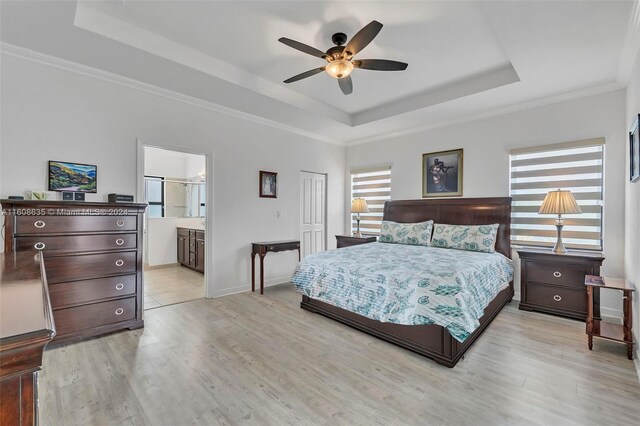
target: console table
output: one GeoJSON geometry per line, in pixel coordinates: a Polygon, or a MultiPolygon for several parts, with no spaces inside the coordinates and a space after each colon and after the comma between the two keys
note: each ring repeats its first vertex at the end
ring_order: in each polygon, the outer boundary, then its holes
{"type": "Polygon", "coordinates": [[[255,292],[255,257],[257,254],[260,258],[260,294],[263,294],[264,290],[264,258],[268,252],[279,252],[284,251],[297,250],[299,259],[300,260],[300,240],[284,240],[282,241],[276,241],[258,242],[252,243],[252,251],[251,255],[252,269],[252,292],[255,292]]]}
{"type": "Polygon", "coordinates": [[[0,424],[25,426],[37,424],[37,373],[41,368],[44,348],[52,339],[56,332],[50,303],[46,277],[44,270],[42,253],[26,252],[0,254],[0,424]]]}
{"type": "Polygon", "coordinates": [[[633,360],[633,347],[634,345],[632,333],[632,302],[634,289],[630,282],[624,279],[587,275],[585,279],[585,285],[587,289],[588,303],[588,313],[586,329],[586,333],[588,336],[588,349],[592,350],[594,336],[626,344],[627,350],[627,355],[629,360],[633,360]],[[623,295],[623,324],[608,323],[594,318],[593,307],[593,300],[594,288],[603,289],[611,289],[621,291],[623,295]]]}

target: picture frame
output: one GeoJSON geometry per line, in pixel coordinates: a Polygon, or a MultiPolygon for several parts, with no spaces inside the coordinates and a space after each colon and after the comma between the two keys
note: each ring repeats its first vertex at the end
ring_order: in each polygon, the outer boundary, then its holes
{"type": "Polygon", "coordinates": [[[259,173],[259,197],[264,198],[277,198],[277,172],[261,171],[259,173]]]}
{"type": "Polygon", "coordinates": [[[442,151],[423,154],[422,165],[422,198],[437,197],[459,197],[463,195],[463,149],[454,149],[456,150],[442,151]]]}
{"type": "Polygon", "coordinates": [[[630,173],[629,178],[630,182],[637,182],[640,178],[640,139],[639,135],[640,119],[640,113],[633,124],[629,133],[629,149],[630,173]]]}

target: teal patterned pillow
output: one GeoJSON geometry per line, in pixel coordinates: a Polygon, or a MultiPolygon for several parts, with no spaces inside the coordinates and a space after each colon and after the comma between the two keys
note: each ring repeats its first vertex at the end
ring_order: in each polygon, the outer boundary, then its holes
{"type": "Polygon", "coordinates": [[[495,245],[499,224],[483,225],[456,225],[440,224],[436,223],[434,227],[433,237],[430,245],[434,247],[449,248],[469,251],[486,252],[491,253],[495,252],[495,245]]]}
{"type": "Polygon", "coordinates": [[[382,221],[381,236],[380,234],[379,242],[413,245],[423,245],[428,246],[430,242],[433,224],[433,221],[430,221],[418,223],[399,223],[391,221],[382,221]]]}

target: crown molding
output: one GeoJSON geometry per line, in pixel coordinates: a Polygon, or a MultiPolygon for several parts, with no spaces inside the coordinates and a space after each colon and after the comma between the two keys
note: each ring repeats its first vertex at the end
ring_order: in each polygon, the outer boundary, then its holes
{"type": "Polygon", "coordinates": [[[347,146],[354,146],[417,133],[463,123],[504,115],[511,113],[528,110],[563,102],[610,92],[622,89],[626,86],[614,81],[588,87],[561,94],[525,102],[474,114],[458,118],[436,122],[425,125],[377,135],[371,137],[353,140],[345,142],[347,146]]]}
{"type": "Polygon", "coordinates": [[[46,54],[8,43],[2,42],[0,46],[0,53],[12,57],[70,72],[125,87],[211,111],[217,112],[263,125],[333,145],[344,146],[343,142],[314,133],[303,130],[278,122],[230,108],[170,90],[116,74],[46,54]]]}
{"type": "Polygon", "coordinates": [[[621,84],[626,87],[630,79],[640,47],[640,0],[636,0],[633,5],[628,26],[626,35],[621,54],[621,58],[617,81],[621,84]]]}

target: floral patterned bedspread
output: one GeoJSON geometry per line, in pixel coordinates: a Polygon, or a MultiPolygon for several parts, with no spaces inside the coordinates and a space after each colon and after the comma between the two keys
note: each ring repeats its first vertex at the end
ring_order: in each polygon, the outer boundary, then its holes
{"type": "Polygon", "coordinates": [[[462,343],[478,326],[484,310],[495,297],[513,278],[513,265],[511,260],[499,253],[485,253],[432,247],[382,243],[370,243],[308,255],[302,260],[293,275],[292,281],[298,291],[310,297],[379,321],[408,325],[435,324],[445,327],[453,337],[462,343]]]}

